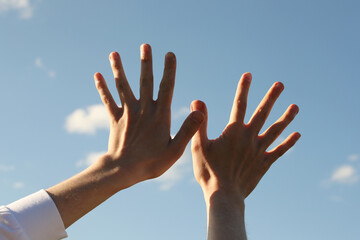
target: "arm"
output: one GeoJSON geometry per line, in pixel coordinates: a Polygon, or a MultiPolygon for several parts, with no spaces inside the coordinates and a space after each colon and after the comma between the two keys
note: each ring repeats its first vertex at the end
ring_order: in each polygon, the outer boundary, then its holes
{"type": "Polygon", "coordinates": [[[110,117],[110,134],[107,154],[98,159],[93,165],[77,175],[46,190],[54,201],[60,213],[66,228],[117,192],[145,180],[158,177],[171,167],[182,154],[187,144],[200,125],[204,118],[203,113],[196,111],[191,113],[187,118],[176,136],[172,139],[170,135],[171,105],[175,78],[176,60],[174,53],[168,53],[165,58],[164,74],[160,86],[157,100],[153,101],[153,80],[151,47],[146,44],[142,44],[141,52],[140,99],[136,99],[125,76],[120,57],[118,53],[114,52],[110,54],[110,61],[122,107],[118,107],[108,89],[103,76],[99,73],[94,74],[95,82],[102,101],[106,108],[110,117]]]}
{"type": "Polygon", "coordinates": [[[251,73],[245,73],[239,82],[233,105],[229,122],[223,132],[217,139],[211,140],[207,139],[207,112],[205,104],[200,101],[194,101],[191,107],[193,111],[200,111],[204,113],[205,119],[192,141],[192,149],[194,169],[194,174],[203,191],[207,208],[208,222],[208,240],[246,239],[244,216],[245,207],[244,200],[250,194],[273,163],[296,143],[300,136],[297,132],[292,134],[278,146],[272,150],[266,151],[293,119],[300,109],[295,105],[291,105],[281,117],[261,135],[258,135],[267,118],[276,100],[284,88],[282,83],[277,82],[272,86],[255,111],[248,123],[243,123],[247,104],[247,96],[251,81],[251,73]]]}

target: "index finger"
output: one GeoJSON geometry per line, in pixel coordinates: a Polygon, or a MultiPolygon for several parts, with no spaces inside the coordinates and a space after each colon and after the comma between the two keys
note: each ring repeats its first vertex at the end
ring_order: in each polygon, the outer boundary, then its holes
{"type": "Polygon", "coordinates": [[[130,104],[136,100],[134,95],[129,84],[125,75],[120,56],[117,52],[112,52],[109,57],[110,62],[114,77],[115,78],[116,86],[122,105],[122,106],[130,104]]]}

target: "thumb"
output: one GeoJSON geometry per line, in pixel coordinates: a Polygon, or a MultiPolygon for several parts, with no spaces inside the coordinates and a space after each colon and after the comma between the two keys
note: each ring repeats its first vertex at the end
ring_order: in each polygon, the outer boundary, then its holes
{"type": "Polygon", "coordinates": [[[202,146],[208,139],[207,134],[207,127],[208,117],[207,108],[204,102],[203,102],[199,100],[194,100],[191,104],[191,110],[194,111],[199,111],[203,113],[205,117],[199,129],[196,133],[193,138],[193,144],[194,146],[199,144],[200,145],[202,146]]]}
{"type": "Polygon", "coordinates": [[[184,151],[186,146],[193,136],[197,131],[201,125],[204,120],[205,116],[204,115],[201,111],[192,111],[189,115],[185,120],[180,129],[174,138],[171,142],[172,148],[175,150],[173,151],[179,154],[177,155],[181,155],[184,151]]]}

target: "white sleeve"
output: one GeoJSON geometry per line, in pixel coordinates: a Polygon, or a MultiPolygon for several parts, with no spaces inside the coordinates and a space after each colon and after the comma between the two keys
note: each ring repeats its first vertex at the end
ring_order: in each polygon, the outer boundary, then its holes
{"type": "Polygon", "coordinates": [[[44,189],[40,191],[14,202],[7,206],[0,207],[0,240],[58,240],[68,237],[60,215],[53,201],[44,189]]]}

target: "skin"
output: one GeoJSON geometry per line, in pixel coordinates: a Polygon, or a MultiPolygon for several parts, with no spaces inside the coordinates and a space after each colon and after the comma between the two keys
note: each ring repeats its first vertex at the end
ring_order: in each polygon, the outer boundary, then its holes
{"type": "Polygon", "coordinates": [[[110,92],[102,75],[98,73],[94,74],[95,84],[103,103],[106,108],[110,118],[110,133],[108,147],[108,152],[87,169],[73,177],[46,190],[55,202],[66,228],[71,225],[91,210],[119,191],[145,180],[155,178],[161,175],[174,164],[184,151],[186,146],[204,119],[202,111],[193,111],[187,118],[174,138],[170,137],[171,105],[175,80],[176,64],[176,56],[172,53],[167,53],[165,57],[165,64],[163,77],[160,86],[157,100],[153,101],[153,80],[151,47],[146,43],[140,46],[141,60],[140,89],[140,99],[135,98],[124,73],[120,57],[117,52],[112,52],[109,57],[116,85],[121,102],[121,108],[116,104],[110,92]]]}
{"type": "Polygon", "coordinates": [[[208,224],[208,240],[247,239],[246,235],[244,219],[245,206],[244,201],[249,194],[253,191],[261,179],[275,161],[293,146],[300,137],[298,132],[292,133],[279,145],[270,151],[266,150],[280,135],[300,110],[295,104],[290,105],[283,115],[261,135],[259,134],[275,102],[285,87],[282,83],[276,82],[269,90],[253,114],[248,123],[243,123],[246,111],[248,93],[252,77],[250,73],[244,73],[239,81],[229,121],[222,134],[216,139],[210,140],[207,136],[207,112],[206,105],[200,101],[193,101],[190,108],[194,111],[201,111],[206,118],[192,140],[192,149],[194,174],[203,191],[207,208],[208,224]]]}

